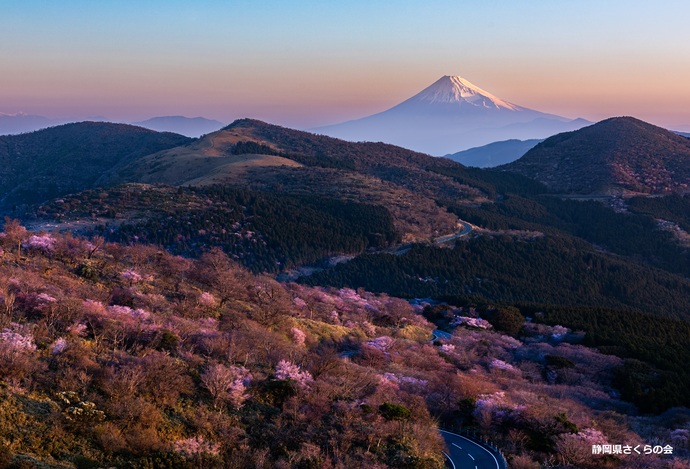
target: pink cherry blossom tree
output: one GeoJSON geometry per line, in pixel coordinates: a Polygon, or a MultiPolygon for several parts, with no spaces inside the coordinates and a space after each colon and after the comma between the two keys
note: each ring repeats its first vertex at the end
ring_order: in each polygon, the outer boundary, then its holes
{"type": "Polygon", "coordinates": [[[298,365],[286,360],[281,360],[276,367],[275,372],[275,378],[279,380],[293,380],[300,388],[304,389],[309,387],[313,381],[312,375],[307,371],[303,371],[298,365]]]}
{"type": "Polygon", "coordinates": [[[201,376],[202,385],[207,389],[214,399],[214,407],[217,408],[221,403],[225,402],[230,403],[233,407],[238,408],[242,406],[249,396],[246,392],[246,386],[251,382],[252,376],[245,367],[227,366],[220,364],[213,364],[208,367],[201,376]]]}

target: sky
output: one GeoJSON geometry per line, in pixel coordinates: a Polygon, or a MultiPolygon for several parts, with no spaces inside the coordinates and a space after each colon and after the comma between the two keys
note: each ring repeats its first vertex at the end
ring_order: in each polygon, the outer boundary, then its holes
{"type": "Polygon", "coordinates": [[[647,1],[631,0],[395,0],[302,0],[188,0],[0,0],[0,112],[76,118],[103,116],[114,120],[133,121],[161,115],[202,116],[228,122],[241,117],[251,117],[290,127],[306,128],[335,123],[383,111],[414,95],[444,75],[460,75],[493,94],[521,106],[573,118],[582,117],[594,121],[617,115],[630,115],[677,130],[690,130],[690,2],[670,0],[647,1]]]}

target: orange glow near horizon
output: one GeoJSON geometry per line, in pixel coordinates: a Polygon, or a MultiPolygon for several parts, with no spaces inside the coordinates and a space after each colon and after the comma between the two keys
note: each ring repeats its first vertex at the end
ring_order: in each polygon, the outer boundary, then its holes
{"type": "Polygon", "coordinates": [[[448,0],[411,1],[399,6],[353,0],[337,4],[269,0],[259,5],[232,5],[212,0],[201,1],[193,7],[173,0],[172,4],[159,1],[98,4],[77,0],[61,6],[30,0],[4,8],[0,24],[0,113],[24,112],[55,117],[105,116],[112,119],[138,120],[158,115],[202,116],[227,121],[246,115],[300,128],[324,125],[382,112],[421,91],[443,75],[460,75],[506,101],[549,113],[592,120],[625,114],[675,128],[690,127],[690,63],[679,58],[686,57],[690,34],[683,20],[690,12],[690,4],[673,0],[674,8],[659,9],[644,2],[613,0],[604,4],[592,0],[558,5],[542,0],[519,5],[487,4],[471,6],[448,0]],[[457,18],[463,18],[463,28],[458,28],[457,18]]]}
{"type": "MultiPolygon", "coordinates": [[[[321,71],[318,76],[289,77],[267,74],[243,76],[230,70],[210,74],[167,68],[155,70],[142,68],[132,70],[92,70],[87,74],[77,71],[38,70],[30,74],[4,75],[2,90],[2,112],[23,112],[53,117],[105,115],[112,118],[137,120],[157,115],[197,115],[228,121],[238,117],[248,116],[275,120],[282,124],[303,127],[323,125],[360,117],[383,111],[416,94],[441,76],[408,76],[398,82],[386,74],[377,75],[368,70],[366,74],[344,78],[340,73],[321,71]],[[164,75],[175,75],[175,80],[163,80],[164,75]]],[[[678,92],[685,89],[685,82],[671,74],[654,83],[654,89],[649,89],[649,78],[638,74],[623,82],[614,76],[601,73],[584,76],[564,77],[548,71],[538,75],[539,81],[525,73],[487,78],[464,74],[470,81],[503,99],[522,106],[567,117],[597,120],[616,115],[631,115],[666,126],[690,126],[690,95],[678,92]]],[[[452,69],[444,74],[457,74],[452,69]]]]}

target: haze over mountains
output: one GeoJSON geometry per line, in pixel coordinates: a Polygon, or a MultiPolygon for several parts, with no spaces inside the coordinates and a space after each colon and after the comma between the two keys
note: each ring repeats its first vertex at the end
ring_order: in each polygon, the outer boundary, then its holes
{"type": "Polygon", "coordinates": [[[57,119],[52,119],[42,116],[34,115],[30,115],[23,113],[5,114],[0,112],[0,135],[9,135],[30,132],[64,123],[67,120],[57,119]]]}
{"type": "MultiPolygon", "coordinates": [[[[160,132],[172,132],[191,137],[197,137],[218,130],[225,125],[220,121],[198,117],[192,118],[181,116],[160,116],[137,122],[132,122],[131,124],[160,132]]],[[[23,113],[6,114],[0,113],[0,135],[13,135],[31,132],[68,123],[87,121],[123,123],[117,120],[112,120],[101,116],[82,119],[72,118],[52,118],[36,115],[30,115],[23,113]]]]}
{"type": "Polygon", "coordinates": [[[182,116],[163,116],[161,117],[155,117],[139,122],[134,122],[131,124],[157,131],[166,132],[171,132],[191,137],[197,137],[221,129],[225,124],[219,121],[200,117],[190,118],[182,116]]]}
{"type": "Polygon", "coordinates": [[[314,129],[318,133],[353,141],[381,141],[434,155],[444,155],[502,140],[544,138],[560,132],[578,129],[590,123],[583,119],[571,119],[522,107],[497,97],[459,76],[444,76],[416,95],[386,111],[359,119],[314,129]]]}
{"type": "MultiPolygon", "coordinates": [[[[580,118],[572,119],[523,107],[493,95],[460,76],[444,76],[418,94],[383,112],[359,119],[313,129],[316,133],[351,141],[365,141],[389,143],[416,151],[438,156],[444,155],[461,163],[478,167],[492,167],[510,162],[521,156],[533,142],[562,132],[576,130],[592,123],[580,118]]],[[[224,124],[217,120],[202,117],[158,116],[131,124],[161,132],[171,132],[195,138],[219,130],[224,124]]],[[[8,114],[0,113],[0,136],[24,133],[79,120],[74,118],[50,118],[22,113],[8,114]]],[[[90,121],[117,122],[104,117],[86,119],[90,121]]],[[[677,131],[678,135],[689,135],[677,131]]]]}
{"type": "Polygon", "coordinates": [[[543,140],[538,139],[522,140],[512,139],[510,140],[495,142],[485,145],[468,149],[453,154],[445,155],[445,157],[462,164],[466,166],[485,168],[494,167],[512,162],[523,156],[526,152],[543,140]]]}

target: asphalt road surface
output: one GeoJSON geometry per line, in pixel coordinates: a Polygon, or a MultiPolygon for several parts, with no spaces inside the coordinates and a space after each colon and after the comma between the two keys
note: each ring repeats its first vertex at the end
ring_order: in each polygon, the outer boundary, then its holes
{"type": "Polygon", "coordinates": [[[439,430],[446,443],[449,451],[444,453],[452,469],[504,469],[504,465],[499,460],[490,450],[479,444],[469,439],[453,433],[442,430],[439,430]]]}
{"type": "Polygon", "coordinates": [[[471,224],[462,220],[458,220],[458,225],[462,228],[458,232],[448,235],[436,238],[435,241],[436,244],[442,244],[459,238],[467,235],[471,233],[473,229],[471,224]]]}
{"type": "Polygon", "coordinates": [[[438,329],[435,329],[432,334],[432,340],[442,339],[446,340],[450,340],[452,338],[452,334],[438,329]]]}

